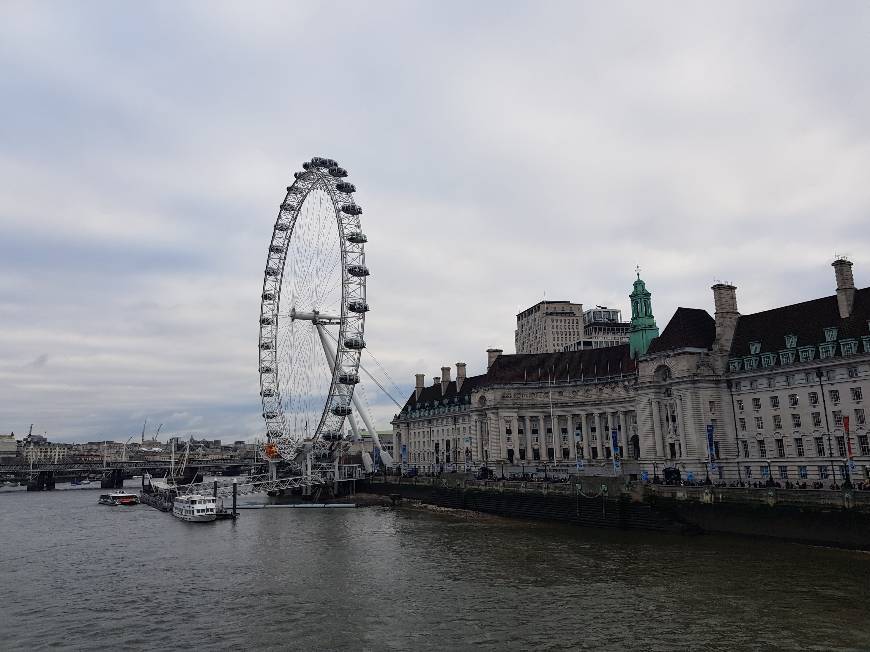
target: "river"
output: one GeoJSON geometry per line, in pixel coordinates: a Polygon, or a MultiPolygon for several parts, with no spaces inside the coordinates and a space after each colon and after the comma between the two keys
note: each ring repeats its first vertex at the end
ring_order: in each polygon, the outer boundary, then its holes
{"type": "Polygon", "coordinates": [[[97,650],[133,649],[453,650],[686,649],[870,649],[870,554],[740,538],[613,531],[401,508],[243,510],[237,520],[192,525],[142,505],[130,508],[97,505],[98,491],[0,492],[0,650],[80,649],[97,650]]]}

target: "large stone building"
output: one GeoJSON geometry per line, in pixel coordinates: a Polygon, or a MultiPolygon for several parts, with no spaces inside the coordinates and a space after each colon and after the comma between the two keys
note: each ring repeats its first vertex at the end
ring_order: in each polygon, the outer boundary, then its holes
{"type": "Polygon", "coordinates": [[[405,453],[399,460],[427,471],[458,463],[582,467],[584,473],[623,473],[631,476],[660,475],[665,468],[678,470],[685,476],[742,481],[842,482],[848,474],[854,479],[870,480],[870,448],[863,398],[870,388],[870,288],[855,290],[850,262],[835,260],[836,295],[748,315],[739,315],[735,286],[719,284],[713,286],[714,317],[702,309],[679,307],[660,336],[653,317],[650,295],[640,277],[634,282],[629,343],[605,348],[553,353],[502,355],[499,349],[489,349],[486,374],[465,378],[465,364],[457,364],[457,381],[451,381],[449,366],[427,387],[420,373],[415,390],[393,422],[396,451],[405,453]],[[621,457],[618,471],[612,460],[614,451],[621,457]]]}
{"type": "Polygon", "coordinates": [[[542,301],[518,314],[515,335],[515,349],[518,354],[548,353],[566,350],[580,350],[620,344],[628,341],[630,325],[622,321],[620,310],[600,306],[584,311],[582,304],[573,303],[566,301],[542,301]]]}

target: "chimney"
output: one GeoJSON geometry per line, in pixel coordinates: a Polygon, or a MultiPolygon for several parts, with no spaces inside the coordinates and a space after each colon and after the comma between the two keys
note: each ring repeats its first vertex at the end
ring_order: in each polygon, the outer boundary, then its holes
{"type": "Polygon", "coordinates": [[[488,355],[487,370],[489,370],[492,365],[497,358],[503,353],[502,349],[491,348],[486,351],[488,355]]]}
{"type": "Polygon", "coordinates": [[[441,378],[437,376],[435,377],[433,377],[433,386],[436,386],[440,384],[441,378]]]}
{"type": "Polygon", "coordinates": [[[852,270],[852,262],[843,257],[838,257],[832,264],[835,270],[835,274],[837,290],[837,301],[839,310],[839,314],[842,319],[846,319],[851,315],[854,305],[855,289],[852,270]]]}
{"type": "Polygon", "coordinates": [[[457,393],[461,390],[461,386],[466,378],[466,363],[462,362],[457,362],[456,365],[457,377],[456,381],[457,385],[457,393]]]}
{"type": "Polygon", "coordinates": [[[425,375],[421,373],[417,373],[419,374],[415,374],[416,382],[415,395],[415,399],[419,399],[419,397],[424,387],[424,383],[425,375]]]}
{"type": "Polygon", "coordinates": [[[450,366],[446,366],[441,368],[442,375],[441,380],[441,389],[442,397],[446,392],[448,386],[450,382],[451,370],[450,366]]]}
{"type": "Polygon", "coordinates": [[[729,353],[740,314],[737,310],[736,287],[725,283],[716,283],[712,288],[714,296],[715,314],[715,325],[716,335],[714,348],[721,353],[729,353]]]}

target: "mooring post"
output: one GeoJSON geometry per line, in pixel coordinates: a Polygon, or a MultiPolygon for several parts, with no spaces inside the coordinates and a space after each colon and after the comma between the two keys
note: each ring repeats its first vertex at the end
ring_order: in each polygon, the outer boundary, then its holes
{"type": "Polygon", "coordinates": [[[233,518],[235,519],[237,515],[237,480],[234,478],[232,482],[232,510],[233,518]]]}
{"type": "Polygon", "coordinates": [[[217,499],[218,489],[218,481],[214,479],[213,484],[213,496],[216,500],[217,499]]]}

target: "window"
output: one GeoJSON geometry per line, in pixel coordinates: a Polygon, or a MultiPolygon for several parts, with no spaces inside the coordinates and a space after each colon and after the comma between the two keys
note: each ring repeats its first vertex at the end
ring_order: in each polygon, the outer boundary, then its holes
{"type": "Polygon", "coordinates": [[[837,327],[829,327],[824,329],[825,338],[826,342],[834,342],[837,338],[837,327]]]}
{"type": "Polygon", "coordinates": [[[762,366],[765,367],[772,367],[775,363],[775,358],[774,354],[770,353],[766,353],[761,356],[762,366]]]}
{"type": "Polygon", "coordinates": [[[858,376],[858,368],[856,367],[849,367],[847,370],[847,374],[849,378],[857,378],[858,376]]]}
{"type": "Polygon", "coordinates": [[[793,363],[794,359],[794,351],[788,350],[790,351],[782,351],[779,353],[781,365],[789,365],[793,363]]]}
{"type": "Polygon", "coordinates": [[[779,473],[780,480],[781,479],[787,479],[788,477],[788,467],[785,465],[781,465],[778,467],[779,473]]]}
{"type": "Polygon", "coordinates": [[[743,453],[743,456],[748,458],[749,456],[749,448],[748,441],[746,440],[741,440],[742,449],[743,453]]]}
{"type": "Polygon", "coordinates": [[[814,406],[818,404],[819,398],[818,393],[816,392],[809,392],[808,396],[810,405],[814,406]]]}
{"type": "Polygon", "coordinates": [[[747,478],[751,478],[752,476],[752,467],[748,465],[744,467],[744,474],[747,478]]]}
{"type": "Polygon", "coordinates": [[[740,416],[739,421],[739,426],[741,431],[746,431],[746,419],[740,416]]]}
{"type": "Polygon", "coordinates": [[[761,416],[757,416],[756,418],[755,416],[755,423],[756,429],[760,430],[764,428],[763,422],[763,418],[761,416]]]}
{"type": "Polygon", "coordinates": [[[761,477],[765,479],[769,479],[769,470],[768,466],[765,465],[760,467],[761,473],[761,477]]]}
{"type": "Polygon", "coordinates": [[[865,414],[864,409],[860,408],[856,408],[854,412],[855,412],[855,420],[858,425],[865,425],[865,414]]]}
{"type": "Polygon", "coordinates": [[[821,413],[819,412],[812,412],[813,426],[817,428],[821,427],[821,413]]]}
{"type": "Polygon", "coordinates": [[[740,381],[736,381],[734,386],[736,391],[741,391],[742,389],[742,382],[740,381]]]}
{"type": "Polygon", "coordinates": [[[773,416],[773,427],[778,430],[782,428],[782,419],[781,415],[777,414],[773,416]]]}
{"type": "Polygon", "coordinates": [[[868,440],[868,435],[859,435],[858,440],[861,455],[864,456],[870,455],[870,440],[868,440]]]}
{"type": "Polygon", "coordinates": [[[825,465],[819,465],[818,468],[819,478],[823,480],[827,479],[828,477],[828,467],[825,465]]]}
{"type": "Polygon", "coordinates": [[[769,397],[770,404],[771,408],[778,409],[779,407],[779,397],[775,395],[769,397]]]}
{"type": "Polygon", "coordinates": [[[800,414],[794,413],[791,414],[792,424],[793,428],[800,428],[801,426],[801,419],[800,414]]]}
{"type": "Polygon", "coordinates": [[[776,443],[777,455],[779,457],[785,457],[785,448],[783,439],[776,439],[775,442],[776,443]]]}
{"type": "Polygon", "coordinates": [[[820,344],[819,347],[820,355],[820,359],[826,359],[832,357],[835,349],[835,343],[827,343],[825,344],[820,344]]]}
{"type": "Polygon", "coordinates": [[[789,394],[788,399],[790,408],[791,407],[797,407],[799,404],[799,398],[797,394],[789,394]]]}
{"type": "Polygon", "coordinates": [[[801,347],[799,350],[799,358],[801,362],[805,362],[812,361],[815,356],[815,347],[801,347]]]}
{"type": "Polygon", "coordinates": [[[757,366],[757,358],[751,357],[744,359],[744,366],[746,370],[754,370],[757,366]]]}
{"type": "Polygon", "coordinates": [[[852,387],[850,389],[851,399],[854,401],[862,401],[863,397],[862,387],[852,387]]]}
{"type": "Polygon", "coordinates": [[[807,479],[808,477],[808,470],[807,466],[798,466],[798,474],[800,479],[807,479]]]}
{"type": "Polygon", "coordinates": [[[795,348],[797,341],[797,336],[793,334],[787,334],[785,337],[785,344],[786,348],[795,348]]]}
{"type": "Polygon", "coordinates": [[[822,437],[815,437],[814,440],[816,448],[816,456],[825,456],[825,451],[824,442],[822,437]]]}
{"type": "Polygon", "coordinates": [[[751,355],[756,355],[760,352],[761,344],[760,342],[750,342],[749,345],[749,351],[751,355]]]}
{"type": "Polygon", "coordinates": [[[841,410],[833,410],[832,415],[834,420],[835,426],[839,427],[843,427],[843,416],[841,410]]]}
{"type": "Polygon", "coordinates": [[[716,414],[717,410],[717,402],[715,401],[709,401],[709,412],[712,414],[716,414]]]}
{"type": "Polygon", "coordinates": [[[744,402],[741,398],[736,401],[737,409],[743,412],[744,408],[744,402]]]}
{"type": "Polygon", "coordinates": [[[842,457],[846,457],[846,451],[845,438],[842,436],[836,436],[836,440],[838,452],[838,456],[842,457]]]}
{"type": "Polygon", "coordinates": [[[834,405],[838,405],[840,402],[840,397],[839,390],[833,389],[829,391],[829,395],[831,400],[834,405]]]}
{"type": "Polygon", "coordinates": [[[756,410],[760,410],[761,408],[761,399],[758,397],[756,397],[752,399],[753,405],[753,409],[756,410]]]}
{"type": "Polygon", "coordinates": [[[729,363],[730,371],[735,372],[740,370],[741,361],[738,359],[734,359],[736,360],[731,360],[729,363]]]}
{"type": "Polygon", "coordinates": [[[804,446],[802,438],[796,438],[794,439],[796,454],[799,457],[803,457],[805,453],[804,446]]]}
{"type": "Polygon", "coordinates": [[[767,455],[766,442],[763,440],[759,440],[757,441],[759,453],[760,458],[761,457],[766,457],[767,455]]]}
{"type": "Polygon", "coordinates": [[[757,389],[757,381],[755,380],[751,380],[750,383],[750,389],[754,390],[757,389]]]}
{"type": "Polygon", "coordinates": [[[841,349],[842,355],[852,355],[857,353],[857,341],[853,340],[846,341],[841,341],[841,349]]]}

